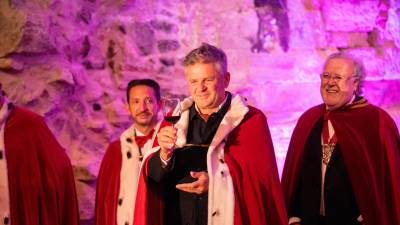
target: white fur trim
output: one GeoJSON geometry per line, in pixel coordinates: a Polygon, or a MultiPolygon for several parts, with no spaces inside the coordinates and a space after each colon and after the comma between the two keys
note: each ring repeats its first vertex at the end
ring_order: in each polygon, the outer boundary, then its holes
{"type": "Polygon", "coordinates": [[[220,163],[220,159],[224,159],[224,149],[227,137],[231,131],[239,125],[249,110],[246,104],[239,95],[235,95],[232,99],[230,108],[222,120],[212,141],[207,153],[207,166],[209,177],[208,206],[208,225],[234,225],[234,204],[235,200],[233,184],[229,169],[226,163],[220,163]]]}
{"type": "Polygon", "coordinates": [[[182,111],[180,120],[175,124],[175,128],[177,128],[177,137],[176,146],[179,147],[183,147],[186,143],[186,137],[188,129],[189,121],[189,109],[193,103],[192,97],[191,99],[190,97],[185,99],[181,102],[182,111]]]}
{"type": "MultiPolygon", "coordinates": [[[[240,124],[240,123],[249,110],[246,104],[238,94],[232,97],[232,98],[230,107],[220,124],[212,141],[207,153],[207,166],[209,178],[208,203],[208,225],[234,225],[234,203],[235,199],[232,178],[230,174],[228,166],[224,163],[220,163],[220,159],[224,159],[224,150],[226,139],[231,131],[240,124]]],[[[187,98],[182,103],[182,112],[181,119],[174,125],[178,130],[177,146],[181,147],[186,143],[186,139],[189,122],[189,109],[193,102],[192,98],[187,98]]]]}
{"type": "MultiPolygon", "coordinates": [[[[125,225],[126,222],[131,225],[134,219],[134,214],[133,216],[135,202],[137,191],[138,179],[142,165],[142,161],[139,160],[139,152],[138,147],[135,142],[135,129],[133,125],[123,132],[120,138],[121,147],[122,161],[120,175],[120,188],[118,198],[119,200],[122,199],[122,204],[117,206],[117,225],[125,225]],[[126,139],[131,138],[132,142],[130,144],[126,139]],[[127,156],[129,151],[131,156],[129,159],[127,156]]],[[[158,147],[152,148],[153,143],[160,125],[160,123],[158,123],[155,128],[155,132],[154,133],[151,141],[149,140],[142,149],[143,157],[143,161],[152,153],[158,150],[158,147]]]]}
{"type": "MultiPolygon", "coordinates": [[[[10,223],[10,216],[9,218],[10,212],[10,201],[9,197],[8,176],[7,163],[6,156],[4,139],[4,135],[6,123],[6,121],[11,111],[8,107],[9,101],[4,97],[4,101],[2,106],[0,110],[0,150],[2,155],[2,159],[0,159],[0,221],[3,221],[5,217],[8,217],[10,223]]],[[[1,99],[3,96],[0,96],[1,99]]]]}

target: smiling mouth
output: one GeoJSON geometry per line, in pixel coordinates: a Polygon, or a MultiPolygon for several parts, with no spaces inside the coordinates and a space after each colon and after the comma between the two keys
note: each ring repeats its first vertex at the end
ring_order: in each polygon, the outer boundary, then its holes
{"type": "Polygon", "coordinates": [[[143,118],[146,117],[148,117],[151,115],[149,113],[141,113],[136,116],[143,118]]]}
{"type": "Polygon", "coordinates": [[[338,90],[326,89],[324,90],[328,93],[337,93],[340,91],[338,90]]]}
{"type": "Polygon", "coordinates": [[[208,95],[199,95],[198,97],[202,99],[204,99],[208,97],[208,95]]]}

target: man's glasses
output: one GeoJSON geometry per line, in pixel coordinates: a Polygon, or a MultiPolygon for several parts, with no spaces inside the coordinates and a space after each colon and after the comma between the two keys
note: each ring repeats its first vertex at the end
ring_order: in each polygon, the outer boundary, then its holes
{"type": "Polygon", "coordinates": [[[357,76],[355,75],[351,76],[347,77],[347,78],[338,74],[324,73],[320,74],[320,76],[321,80],[326,81],[328,81],[332,79],[335,82],[339,82],[343,80],[348,79],[349,79],[357,76]]]}

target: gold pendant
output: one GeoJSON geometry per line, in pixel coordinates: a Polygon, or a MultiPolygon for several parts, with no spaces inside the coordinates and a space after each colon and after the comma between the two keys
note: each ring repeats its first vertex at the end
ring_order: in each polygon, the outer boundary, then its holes
{"type": "Polygon", "coordinates": [[[329,162],[333,152],[335,145],[336,144],[323,144],[322,147],[323,152],[322,153],[322,160],[325,165],[327,165],[329,162]]]}

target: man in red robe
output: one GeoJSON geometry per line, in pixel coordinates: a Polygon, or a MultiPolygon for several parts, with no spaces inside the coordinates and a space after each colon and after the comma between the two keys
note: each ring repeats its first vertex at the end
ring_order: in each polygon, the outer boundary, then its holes
{"type": "Polygon", "coordinates": [[[152,149],[156,135],[156,131],[159,127],[158,118],[158,114],[160,102],[160,87],[156,81],[150,79],[130,80],[127,89],[127,108],[133,120],[133,124],[127,130],[123,132],[119,140],[112,142],[109,146],[104,156],[98,176],[97,183],[95,221],[95,225],[129,225],[133,224],[134,218],[134,210],[139,172],[141,168],[142,160],[155,150],[152,149]]]}
{"type": "Polygon", "coordinates": [[[155,153],[145,162],[140,179],[139,188],[141,199],[137,199],[135,213],[135,217],[139,219],[134,224],[171,225],[203,225],[207,224],[230,225],[286,225],[287,221],[285,208],[277,170],[273,146],[265,115],[260,110],[248,105],[242,97],[225,91],[229,83],[230,75],[227,69],[227,62],[225,52],[209,44],[203,44],[198,48],[193,50],[185,58],[185,72],[191,96],[182,102],[182,114],[179,109],[174,111],[173,116],[180,116],[180,120],[173,126],[169,125],[162,126],[158,135],[160,150],[155,153]],[[163,187],[162,193],[154,187],[163,187]]]}
{"type": "Polygon", "coordinates": [[[54,137],[46,125],[43,118],[32,112],[14,105],[8,101],[1,89],[0,83],[0,196],[0,224],[25,225],[75,225],[79,224],[79,215],[73,174],[71,164],[64,150],[54,137]]]}
{"type": "Polygon", "coordinates": [[[400,140],[398,130],[393,120],[387,113],[378,107],[370,104],[362,96],[362,85],[365,75],[362,64],[351,56],[343,53],[335,53],[328,57],[321,75],[321,83],[320,90],[324,104],[313,107],[304,113],[300,118],[294,130],[287,154],[282,180],[283,187],[290,224],[316,225],[320,224],[333,225],[363,224],[368,225],[385,225],[400,224],[400,140]]]}

